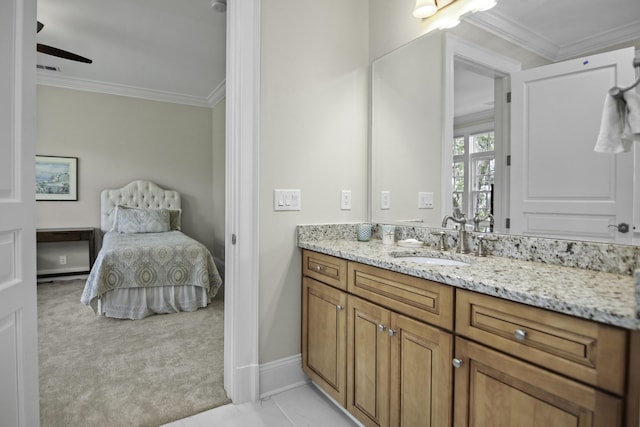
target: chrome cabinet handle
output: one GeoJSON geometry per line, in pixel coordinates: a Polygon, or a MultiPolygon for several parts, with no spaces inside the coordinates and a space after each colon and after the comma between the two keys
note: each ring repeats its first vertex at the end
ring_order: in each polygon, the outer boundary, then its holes
{"type": "Polygon", "coordinates": [[[378,325],[378,330],[380,331],[384,331],[386,330],[386,326],[381,324],[378,325]]]}
{"type": "Polygon", "coordinates": [[[396,330],[390,329],[388,329],[388,335],[391,337],[395,335],[396,334],[396,330]]]}
{"type": "Polygon", "coordinates": [[[344,306],[342,305],[337,305],[336,308],[337,311],[342,311],[344,308],[344,306]]]}
{"type": "Polygon", "coordinates": [[[520,341],[524,341],[527,337],[527,333],[526,331],[521,329],[518,329],[514,331],[514,335],[516,339],[520,341]]]}
{"type": "Polygon", "coordinates": [[[452,366],[453,364],[454,368],[458,368],[462,367],[464,361],[458,358],[453,358],[452,361],[452,366]]]}

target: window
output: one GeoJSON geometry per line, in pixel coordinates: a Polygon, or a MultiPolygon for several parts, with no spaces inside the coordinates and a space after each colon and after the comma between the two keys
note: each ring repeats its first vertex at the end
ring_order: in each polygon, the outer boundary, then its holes
{"type": "MultiPolygon", "coordinates": [[[[488,214],[493,214],[493,207],[492,203],[495,172],[495,146],[493,130],[486,130],[478,131],[478,127],[474,128],[459,129],[453,141],[452,208],[454,213],[464,213],[469,221],[477,213],[484,218],[488,214]]],[[[488,226],[488,220],[483,226],[488,226]]]]}

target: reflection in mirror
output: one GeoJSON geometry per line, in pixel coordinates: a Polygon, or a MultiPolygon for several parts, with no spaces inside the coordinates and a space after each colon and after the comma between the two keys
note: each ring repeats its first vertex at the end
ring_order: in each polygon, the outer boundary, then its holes
{"type": "MultiPolygon", "coordinates": [[[[510,136],[510,112],[499,105],[506,95],[510,74],[518,70],[553,62],[515,44],[506,42],[489,33],[477,37],[482,31],[463,22],[460,28],[447,32],[429,33],[374,61],[372,65],[371,202],[372,221],[386,223],[412,223],[437,228],[445,215],[452,215],[457,208],[467,216],[469,224],[473,224],[473,217],[478,213],[479,229],[488,231],[491,227],[489,213],[494,217],[494,232],[508,233],[506,222],[510,212],[509,171],[506,166],[506,156],[511,153],[510,136]],[[479,52],[496,54],[497,62],[491,63],[473,56],[479,52]],[[476,45],[476,52],[449,42],[456,39],[463,42],[458,45],[476,45]],[[384,205],[380,194],[388,191],[388,203],[384,205]],[[466,34],[474,34],[473,44],[464,39],[466,34]]],[[[591,237],[571,236],[568,229],[563,237],[580,240],[598,240],[591,237]]],[[[634,205],[637,219],[640,202],[635,200],[634,205]]],[[[597,102],[601,104],[605,93],[597,102]]]]}

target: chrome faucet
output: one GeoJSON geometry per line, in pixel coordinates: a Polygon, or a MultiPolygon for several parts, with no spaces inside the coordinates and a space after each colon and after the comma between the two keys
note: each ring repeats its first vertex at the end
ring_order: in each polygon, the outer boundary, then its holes
{"type": "Polygon", "coordinates": [[[474,225],[474,232],[479,232],[481,231],[479,225],[482,221],[484,221],[489,218],[490,220],[490,227],[489,229],[492,233],[494,226],[494,218],[492,214],[490,213],[487,214],[483,217],[481,217],[479,212],[476,212],[473,219],[474,225]]]}
{"type": "Polygon", "coordinates": [[[466,228],[465,228],[467,221],[464,214],[460,214],[458,218],[451,216],[445,216],[442,223],[442,228],[446,228],[448,220],[451,220],[459,225],[458,243],[456,252],[461,253],[469,253],[466,235],[466,228]]]}

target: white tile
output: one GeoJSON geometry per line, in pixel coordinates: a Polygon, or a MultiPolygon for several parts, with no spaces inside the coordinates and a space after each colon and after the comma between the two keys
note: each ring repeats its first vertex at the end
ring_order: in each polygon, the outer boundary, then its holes
{"type": "Polygon", "coordinates": [[[306,384],[262,400],[258,402],[251,402],[239,405],[226,405],[168,424],[162,427],[329,427],[353,427],[358,425],[351,420],[343,413],[325,396],[312,385],[306,384]]]}
{"type": "Polygon", "coordinates": [[[264,400],[259,402],[251,402],[239,405],[232,404],[217,408],[168,424],[162,427],[245,427],[249,426],[254,427],[293,427],[283,412],[270,400],[264,400]]]}
{"type": "Polygon", "coordinates": [[[326,426],[337,427],[352,427],[357,425],[325,396],[312,385],[308,384],[284,392],[273,396],[272,398],[276,404],[286,415],[291,421],[295,427],[322,427],[326,426]]]}

